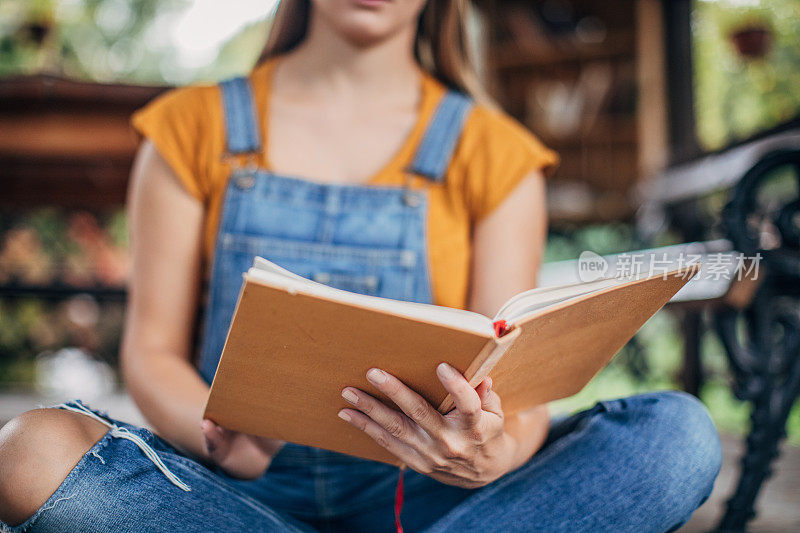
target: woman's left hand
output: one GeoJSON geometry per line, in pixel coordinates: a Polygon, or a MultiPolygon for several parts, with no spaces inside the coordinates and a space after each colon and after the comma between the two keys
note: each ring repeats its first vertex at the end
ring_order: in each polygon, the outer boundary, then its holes
{"type": "Polygon", "coordinates": [[[504,417],[499,396],[491,390],[491,378],[487,378],[476,388],[472,388],[462,374],[446,363],[437,366],[437,376],[454,400],[456,408],[445,415],[440,414],[430,403],[387,372],[373,368],[367,374],[367,379],[403,411],[390,408],[372,396],[358,389],[346,387],[341,396],[355,408],[339,411],[340,418],[359,428],[412,469],[445,483],[466,488],[476,488],[490,483],[512,469],[516,450],[516,441],[504,429],[504,417]]]}

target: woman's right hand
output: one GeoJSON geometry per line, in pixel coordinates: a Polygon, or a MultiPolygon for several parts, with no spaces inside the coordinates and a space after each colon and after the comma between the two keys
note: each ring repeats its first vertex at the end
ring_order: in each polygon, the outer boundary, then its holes
{"type": "Polygon", "coordinates": [[[263,475],[273,458],[284,444],[284,442],[234,431],[222,427],[205,418],[200,425],[205,439],[206,458],[221,468],[224,472],[232,477],[242,479],[255,479],[263,475]]]}

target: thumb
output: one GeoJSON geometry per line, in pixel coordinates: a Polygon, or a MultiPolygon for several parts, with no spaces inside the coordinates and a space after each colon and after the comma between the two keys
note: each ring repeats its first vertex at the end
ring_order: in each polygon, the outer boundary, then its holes
{"type": "Polygon", "coordinates": [[[210,420],[204,419],[201,423],[201,430],[204,436],[206,452],[213,461],[223,453],[226,442],[224,429],[210,420]]]}

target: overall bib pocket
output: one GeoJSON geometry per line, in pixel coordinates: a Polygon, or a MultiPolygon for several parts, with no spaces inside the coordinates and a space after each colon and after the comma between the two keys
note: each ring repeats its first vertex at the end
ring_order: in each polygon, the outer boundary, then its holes
{"type": "Polygon", "coordinates": [[[415,268],[419,259],[417,253],[411,250],[365,248],[321,243],[291,241],[277,238],[227,233],[221,236],[220,245],[225,252],[225,258],[220,266],[219,280],[225,286],[225,294],[237,294],[242,281],[242,273],[251,267],[254,256],[261,256],[298,275],[343,290],[387,298],[409,300],[413,296],[415,268]]]}

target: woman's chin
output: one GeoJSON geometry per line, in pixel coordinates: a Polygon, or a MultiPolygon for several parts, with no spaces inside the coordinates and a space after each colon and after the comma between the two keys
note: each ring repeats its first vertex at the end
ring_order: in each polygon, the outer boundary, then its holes
{"type": "Polygon", "coordinates": [[[317,13],[325,23],[343,38],[355,46],[363,47],[372,46],[390,38],[398,32],[408,27],[409,23],[418,17],[420,9],[424,6],[424,2],[409,2],[405,4],[398,4],[391,2],[374,0],[316,0],[315,5],[317,13]]]}
{"type": "Polygon", "coordinates": [[[372,21],[368,24],[362,23],[365,21],[359,21],[353,20],[341,26],[337,29],[342,37],[353,45],[359,47],[368,47],[376,45],[390,38],[394,33],[395,28],[379,26],[372,21]]]}

